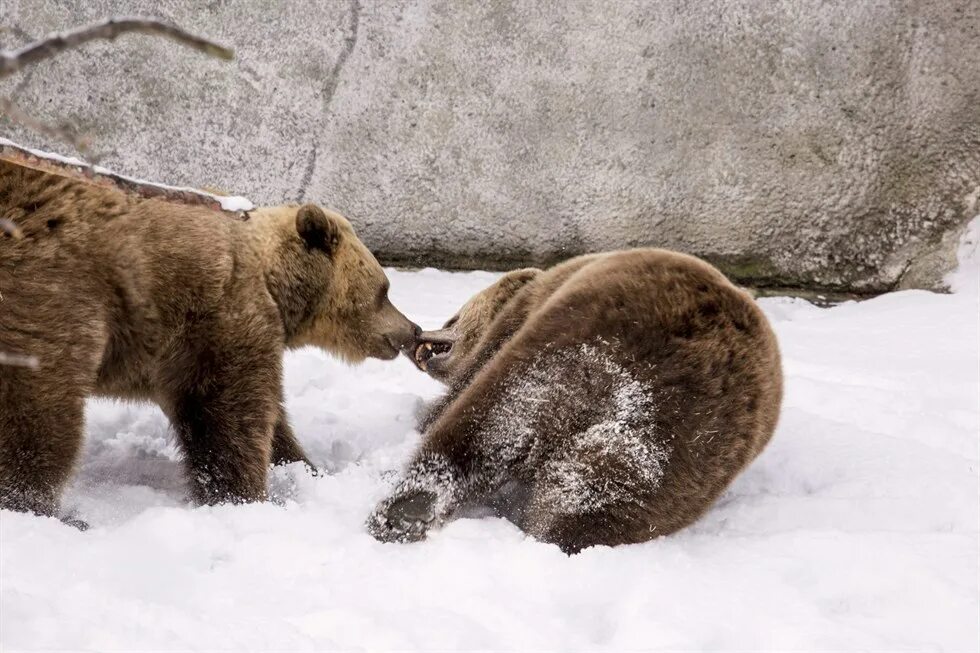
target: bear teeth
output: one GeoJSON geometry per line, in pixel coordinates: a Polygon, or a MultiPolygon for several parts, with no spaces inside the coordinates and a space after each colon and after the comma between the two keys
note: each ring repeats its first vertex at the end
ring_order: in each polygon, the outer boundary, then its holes
{"type": "Polygon", "coordinates": [[[418,345],[414,352],[414,359],[418,367],[424,371],[427,371],[428,362],[434,357],[450,352],[451,346],[444,343],[435,342],[423,342],[418,345]]]}
{"type": "Polygon", "coordinates": [[[432,349],[431,343],[422,343],[415,349],[415,360],[419,367],[424,371],[426,370],[427,366],[426,362],[432,349]]]}

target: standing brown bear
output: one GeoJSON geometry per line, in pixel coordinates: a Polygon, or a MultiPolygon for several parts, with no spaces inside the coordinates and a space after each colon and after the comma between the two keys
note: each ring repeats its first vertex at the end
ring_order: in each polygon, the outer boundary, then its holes
{"type": "Polygon", "coordinates": [[[382,541],[415,541],[465,506],[476,504],[494,507],[532,535],[572,553],[593,545],[636,543],[676,531],[697,519],[768,442],[776,425],[783,391],[780,358],[774,333],[751,297],[702,260],[665,250],[641,249],[579,257],[544,272],[530,269],[511,272],[469,301],[440,331],[423,333],[413,357],[420,368],[449,385],[449,393],[425,417],[423,440],[399,485],[369,518],[368,529],[382,541]]]}
{"type": "Polygon", "coordinates": [[[206,208],[146,198],[86,181],[0,161],[0,217],[17,224],[23,238],[0,234],[0,353],[37,357],[37,369],[0,365],[0,508],[55,514],[59,496],[71,474],[82,444],[84,399],[91,395],[153,401],[169,416],[184,453],[194,497],[202,503],[258,500],[265,496],[268,464],[306,460],[288,424],[283,406],[282,357],[284,349],[313,344],[354,363],[368,357],[390,359],[413,344],[418,328],[389,303],[387,276],[344,217],[312,205],[257,209],[244,222],[206,208]]]}

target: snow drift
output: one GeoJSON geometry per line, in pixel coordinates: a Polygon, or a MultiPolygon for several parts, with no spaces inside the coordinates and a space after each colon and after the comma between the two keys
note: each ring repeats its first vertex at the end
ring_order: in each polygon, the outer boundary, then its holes
{"type": "MultiPolygon", "coordinates": [[[[703,520],[679,534],[637,546],[590,549],[570,558],[498,519],[461,519],[416,545],[380,545],[365,532],[363,522],[420,436],[414,430],[414,411],[441,389],[406,360],[349,368],[314,350],[295,352],[286,361],[287,404],[299,439],[328,474],[314,479],[295,465],[274,474],[274,503],[196,508],[186,503],[178,456],[162,414],[155,407],[93,401],[88,406],[87,451],[64,505],[94,526],[84,533],[47,518],[0,512],[0,647],[4,650],[431,649],[976,649],[978,602],[980,367],[975,221],[964,242],[964,261],[950,296],[911,290],[823,310],[801,300],[777,298],[760,301],[780,337],[787,379],[783,418],[770,446],[703,520]]],[[[425,327],[437,326],[468,297],[497,277],[487,273],[391,272],[393,301],[425,327]]]]}

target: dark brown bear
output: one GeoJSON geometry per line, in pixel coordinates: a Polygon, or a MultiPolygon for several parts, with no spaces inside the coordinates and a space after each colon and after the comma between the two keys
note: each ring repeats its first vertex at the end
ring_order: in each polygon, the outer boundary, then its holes
{"type": "Polygon", "coordinates": [[[469,301],[439,332],[423,333],[414,357],[420,368],[449,385],[449,394],[427,415],[422,443],[392,495],[380,504],[367,523],[371,533],[382,541],[415,541],[468,505],[493,506],[533,536],[573,553],[590,546],[635,543],[677,531],[702,515],[743,468],[760,453],[774,431],[782,397],[782,379],[777,342],[763,314],[746,292],[734,286],[717,270],[699,259],[665,250],[641,249],[579,257],[546,271],[513,271],[469,301]]]}
{"type": "Polygon", "coordinates": [[[0,217],[17,225],[21,234],[0,232],[0,351],[7,357],[36,357],[37,369],[0,364],[0,508],[56,513],[59,495],[71,475],[82,443],[84,399],[91,395],[156,402],[170,418],[184,452],[194,495],[199,502],[248,501],[264,498],[269,464],[306,460],[288,424],[283,406],[282,357],[284,349],[313,344],[355,363],[367,357],[390,359],[414,343],[417,328],[388,301],[386,275],[343,217],[312,205],[256,209],[246,221],[202,207],[142,198],[114,188],[0,161],[0,217]]]}

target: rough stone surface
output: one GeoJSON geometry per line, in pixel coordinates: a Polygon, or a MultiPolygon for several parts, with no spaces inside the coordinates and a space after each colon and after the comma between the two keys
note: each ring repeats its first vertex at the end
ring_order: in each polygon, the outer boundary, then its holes
{"type": "MultiPolygon", "coordinates": [[[[165,41],[133,36],[87,47],[6,82],[0,88],[45,121],[69,120],[97,136],[105,166],[166,183],[226,188],[265,203],[310,199],[331,205],[351,216],[364,240],[386,261],[400,264],[498,268],[530,263],[542,264],[587,251],[642,245],[666,246],[704,256],[741,281],[760,285],[875,292],[898,287],[936,287],[952,260],[957,234],[975,211],[980,189],[980,5],[974,0],[918,0],[848,3],[755,0],[575,1],[499,0],[465,3],[448,0],[213,0],[207,3],[172,0],[1,0],[0,44],[10,48],[44,33],[117,14],[140,13],[165,18],[236,47],[238,61],[224,65],[165,41]]],[[[67,150],[0,121],[0,130],[21,143],[67,150]]]]}

